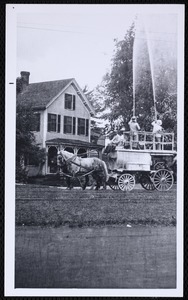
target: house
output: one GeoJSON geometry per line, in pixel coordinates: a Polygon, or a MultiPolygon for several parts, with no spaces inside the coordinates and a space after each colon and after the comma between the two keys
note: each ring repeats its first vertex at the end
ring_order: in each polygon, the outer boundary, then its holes
{"type": "MultiPolygon", "coordinates": [[[[56,162],[57,151],[62,149],[78,155],[81,154],[86,157],[93,155],[100,157],[103,146],[95,143],[91,143],[90,124],[90,118],[95,113],[93,108],[74,78],[52,81],[35,83],[29,84],[29,72],[22,71],[20,80],[21,84],[21,89],[17,96],[17,102],[23,106],[28,105],[32,107],[37,119],[37,125],[34,132],[37,144],[46,149],[47,156],[45,164],[41,170],[41,174],[44,175],[56,172],[57,167],[56,162]]],[[[31,174],[37,174],[36,166],[30,166],[30,170],[31,174]]]]}

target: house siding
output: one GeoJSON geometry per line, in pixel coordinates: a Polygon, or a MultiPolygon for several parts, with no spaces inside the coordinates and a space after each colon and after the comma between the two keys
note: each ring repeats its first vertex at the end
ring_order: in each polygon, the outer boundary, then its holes
{"type": "MultiPolygon", "coordinates": [[[[94,114],[94,111],[85,97],[77,83],[74,79],[67,79],[67,80],[39,83],[28,85],[27,90],[22,94],[18,95],[18,101],[24,104],[29,102],[32,103],[36,113],[40,113],[40,131],[38,132],[34,131],[36,143],[42,148],[46,148],[46,163],[39,167],[37,166],[28,166],[28,170],[30,171],[29,176],[44,175],[48,173],[54,173],[54,154],[59,147],[63,149],[67,145],[71,147],[76,155],[80,148],[89,154],[91,148],[90,141],[90,116],[94,114]],[[61,118],[60,132],[48,132],[48,113],[62,116],[61,118]],[[75,118],[75,134],[70,134],[64,133],[64,116],[75,118]],[[88,135],[78,135],[78,118],[88,120],[88,135]],[[69,109],[65,109],[65,93],[75,95],[75,110],[69,109]],[[87,142],[85,144],[81,142],[87,142]]],[[[53,127],[53,119],[51,125],[53,127]]]]}
{"type": "MultiPolygon", "coordinates": [[[[46,125],[46,140],[54,139],[55,138],[59,138],[74,139],[81,140],[86,142],[90,142],[90,135],[87,136],[83,135],[79,135],[77,134],[77,130],[78,118],[82,118],[90,120],[90,114],[83,103],[79,96],[77,94],[75,90],[72,86],[69,86],[47,109],[47,114],[50,113],[54,114],[61,115],[61,124],[60,133],[56,132],[48,132],[47,129],[48,123],[44,124],[45,127],[46,125]],[[76,131],[74,135],[72,134],[64,134],[64,116],[76,117],[76,131]],[[75,110],[73,110],[65,109],[65,96],[64,98],[65,93],[69,93],[75,95],[76,97],[76,101],[75,110]]],[[[90,131],[90,124],[89,126],[89,133],[90,131]]]]}
{"type": "Polygon", "coordinates": [[[41,145],[43,147],[44,131],[44,111],[38,111],[39,114],[40,112],[40,131],[38,132],[34,132],[36,143],[41,145]]]}

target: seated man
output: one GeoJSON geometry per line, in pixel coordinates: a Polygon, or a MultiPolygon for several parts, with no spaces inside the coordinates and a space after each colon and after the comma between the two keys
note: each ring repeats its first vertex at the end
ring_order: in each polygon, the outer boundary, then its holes
{"type": "Polygon", "coordinates": [[[108,145],[107,146],[104,151],[104,155],[105,153],[107,154],[111,152],[115,151],[116,146],[117,146],[121,143],[122,139],[122,132],[121,132],[116,130],[114,131],[115,135],[108,145]]]}

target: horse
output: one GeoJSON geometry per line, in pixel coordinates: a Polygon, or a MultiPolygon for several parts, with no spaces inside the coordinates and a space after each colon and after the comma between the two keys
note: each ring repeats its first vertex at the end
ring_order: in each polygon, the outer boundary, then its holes
{"type": "Polygon", "coordinates": [[[91,174],[91,175],[96,182],[96,187],[97,191],[100,187],[101,183],[102,183],[104,189],[106,189],[106,181],[107,183],[109,177],[107,168],[105,162],[100,159],[95,157],[89,158],[83,158],[79,157],[76,155],[64,150],[59,150],[57,156],[57,164],[60,168],[64,169],[66,165],[67,170],[67,174],[71,174],[74,178],[76,175],[79,180],[79,176],[85,175],[85,184],[81,188],[85,189],[89,180],[89,176],[87,175],[91,174]]]}

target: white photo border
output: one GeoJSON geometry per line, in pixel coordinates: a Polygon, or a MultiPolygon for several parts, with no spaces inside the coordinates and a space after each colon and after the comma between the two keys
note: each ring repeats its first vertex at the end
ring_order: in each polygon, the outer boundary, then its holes
{"type": "MultiPolygon", "coordinates": [[[[178,96],[177,100],[178,112],[178,165],[177,176],[178,180],[177,185],[177,260],[177,287],[174,289],[29,289],[25,289],[15,288],[14,284],[15,278],[15,186],[15,145],[16,139],[15,135],[16,101],[16,49],[17,35],[16,26],[18,13],[36,13],[57,12],[60,4],[6,4],[6,61],[5,92],[6,96],[5,103],[5,185],[5,296],[82,296],[110,296],[127,297],[131,296],[138,297],[182,297],[183,295],[183,212],[184,206],[183,204],[184,196],[183,192],[184,188],[184,175],[183,171],[184,167],[184,51],[185,5],[181,4],[153,4],[149,5],[143,4],[138,4],[140,12],[144,11],[144,13],[152,11],[163,13],[176,13],[178,16],[178,96]]],[[[136,4],[121,4],[131,9],[131,5],[135,9],[136,4]]],[[[86,4],[74,4],[79,6],[86,4]]]]}

